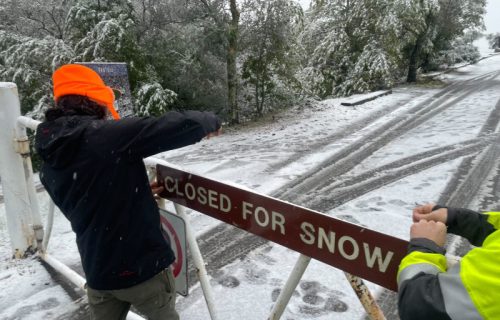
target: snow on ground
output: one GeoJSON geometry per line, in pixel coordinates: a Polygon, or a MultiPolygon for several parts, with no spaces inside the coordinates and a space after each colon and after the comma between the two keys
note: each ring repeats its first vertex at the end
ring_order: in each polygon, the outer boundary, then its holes
{"type": "MultiPolygon", "coordinates": [[[[249,125],[238,131],[229,130],[222,136],[201,142],[195,145],[163,154],[163,158],[190,171],[233,184],[238,184],[265,194],[269,194],[375,128],[434,94],[439,90],[412,86],[404,86],[395,89],[393,93],[357,107],[340,106],[341,99],[331,99],[307,106],[297,107],[284,114],[276,115],[274,121],[258,125],[249,125]],[[356,133],[329,145],[316,143],[327,139],[331,134],[345,130],[355,121],[376,115],[389,108],[394,111],[356,133]],[[294,160],[279,167],[272,166],[299,154],[294,160]]],[[[252,252],[244,259],[227,266],[211,279],[220,320],[250,320],[267,318],[279,291],[283,286],[298,257],[297,253],[278,245],[269,244],[252,252]]],[[[411,210],[417,202],[436,201],[460,162],[456,159],[385,186],[326,213],[339,218],[350,216],[369,228],[408,240],[411,210]]],[[[0,204],[0,319],[52,319],[77,308],[62,288],[55,284],[43,266],[31,259],[16,261],[10,259],[10,248],[6,226],[4,204],[0,204]]],[[[491,109],[500,98],[499,88],[491,88],[473,94],[438,116],[401,136],[398,141],[383,148],[353,171],[358,173],[405,156],[440,145],[447,145],[474,137],[491,109]]],[[[282,319],[361,319],[363,310],[342,272],[313,259],[304,275],[282,319]]],[[[71,266],[78,266],[79,258],[74,236],[67,221],[58,212],[48,250],[54,257],[71,266]]],[[[210,319],[199,285],[195,286],[187,298],[178,297],[178,309],[183,320],[210,319]]],[[[440,76],[445,81],[466,80],[493,70],[500,70],[500,56],[495,56],[477,64],[461,68],[459,72],[440,76]]],[[[196,212],[189,212],[192,226],[196,233],[201,234],[217,224],[217,220],[196,212]]],[[[43,219],[48,211],[48,199],[46,193],[39,193],[39,199],[43,219]]],[[[377,292],[380,288],[369,283],[369,287],[377,292]]]]}

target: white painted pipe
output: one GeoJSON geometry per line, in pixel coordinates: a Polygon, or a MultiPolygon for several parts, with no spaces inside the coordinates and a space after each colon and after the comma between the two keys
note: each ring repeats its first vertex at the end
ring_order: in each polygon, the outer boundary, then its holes
{"type": "Polygon", "coordinates": [[[86,291],[85,285],[87,280],[81,276],[73,270],[61,262],[50,255],[46,253],[39,253],[40,258],[43,260],[72,283],[77,287],[82,290],[86,291]]]}
{"type": "Polygon", "coordinates": [[[280,319],[294,292],[310,262],[311,258],[302,254],[301,254],[298,259],[285,285],[280,293],[270,315],[269,320],[276,320],[280,319]]]}
{"type": "Polygon", "coordinates": [[[47,221],[45,229],[45,235],[44,235],[42,247],[44,252],[47,252],[48,242],[49,242],[53,226],[55,207],[55,205],[51,198],[49,201],[49,208],[48,212],[47,221]]]}
{"type": "Polygon", "coordinates": [[[183,218],[186,223],[186,236],[195,267],[197,268],[197,272],[200,282],[206,303],[209,311],[210,317],[213,320],[219,319],[217,317],[215,300],[210,286],[208,274],[206,270],[205,264],[194,234],[191,227],[189,222],[189,218],[186,214],[183,207],[175,202],[174,204],[175,208],[178,215],[183,218]]]}
{"type": "MultiPolygon", "coordinates": [[[[40,258],[65,277],[72,283],[82,290],[86,291],[86,280],[81,276],[73,270],[61,262],[50,255],[45,253],[39,253],[40,258]]],[[[142,317],[130,311],[127,316],[127,320],[145,320],[142,317]]]]}
{"type": "Polygon", "coordinates": [[[30,154],[29,140],[26,131],[26,125],[30,125],[31,129],[35,130],[40,122],[24,116],[21,116],[16,119],[16,136],[17,152],[22,156],[27,190],[30,204],[33,228],[37,244],[38,250],[43,250],[43,244],[44,232],[38,202],[36,195],[36,191],[33,178],[32,164],[30,154]]]}
{"type": "Polygon", "coordinates": [[[34,183],[33,176],[33,172],[31,159],[29,155],[23,155],[23,164],[25,175],[26,185],[30,204],[32,221],[33,226],[32,227],[34,231],[37,244],[39,250],[42,250],[42,244],[44,233],[38,201],[36,194],[37,194],[34,183]]]}
{"type": "Polygon", "coordinates": [[[34,233],[32,228],[33,224],[31,213],[31,209],[22,158],[20,154],[16,153],[16,133],[18,130],[16,123],[17,118],[20,117],[20,104],[18,94],[17,87],[14,83],[4,82],[0,82],[0,174],[6,211],[7,225],[14,257],[19,258],[23,257],[28,252],[33,249],[34,244],[34,233]]]}
{"type": "Polygon", "coordinates": [[[17,119],[17,126],[18,130],[22,130],[22,127],[31,129],[32,130],[36,130],[36,129],[41,122],[42,121],[35,120],[31,118],[24,116],[19,116],[17,119]]]}

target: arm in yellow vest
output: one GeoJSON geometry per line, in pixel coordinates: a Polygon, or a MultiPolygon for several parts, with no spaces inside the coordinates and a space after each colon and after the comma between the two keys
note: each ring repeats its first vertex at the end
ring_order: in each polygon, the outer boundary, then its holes
{"type": "Polygon", "coordinates": [[[424,238],[415,238],[410,240],[408,254],[401,262],[398,273],[398,307],[399,315],[402,320],[436,319],[451,320],[446,310],[439,282],[438,274],[446,272],[446,259],[444,255],[445,251],[443,247],[441,247],[431,240],[424,238]]]}
{"type": "MultiPolygon", "coordinates": [[[[464,257],[462,261],[447,270],[444,249],[434,242],[432,237],[415,238],[411,236],[408,254],[401,262],[398,273],[398,301],[399,315],[402,320],[433,319],[497,319],[488,315],[498,314],[497,309],[490,311],[492,304],[488,302],[492,295],[486,295],[484,304],[477,299],[478,294],[482,298],[481,290],[496,292],[498,286],[494,285],[491,279],[485,279],[487,285],[482,284],[474,277],[480,274],[482,279],[493,270],[488,264],[497,265],[497,253],[490,248],[483,253],[483,248],[476,248],[464,257]],[[479,257],[480,253],[488,256],[479,257]]],[[[467,238],[474,245],[481,246],[486,238],[494,233],[500,226],[500,212],[490,212],[483,214],[465,209],[449,208],[428,204],[414,209],[413,216],[414,222],[429,221],[447,222],[448,231],[467,238]]],[[[494,242],[490,241],[487,245],[494,246],[494,242]]]]}

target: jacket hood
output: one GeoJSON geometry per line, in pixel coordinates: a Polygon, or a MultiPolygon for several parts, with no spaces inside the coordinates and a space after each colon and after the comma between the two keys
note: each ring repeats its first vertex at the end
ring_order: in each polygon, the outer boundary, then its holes
{"type": "Polygon", "coordinates": [[[37,152],[46,164],[54,168],[62,168],[70,164],[77,154],[78,150],[81,146],[83,134],[88,126],[81,124],[90,120],[95,119],[95,117],[81,116],[71,116],[69,117],[61,117],[53,121],[45,122],[39,125],[37,129],[35,147],[37,152]]]}

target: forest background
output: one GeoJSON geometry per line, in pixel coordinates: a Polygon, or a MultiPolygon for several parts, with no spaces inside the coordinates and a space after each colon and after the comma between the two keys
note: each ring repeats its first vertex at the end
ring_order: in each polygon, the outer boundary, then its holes
{"type": "MultiPolygon", "coordinates": [[[[312,0],[307,11],[296,0],[0,0],[0,81],[16,82],[20,93],[22,113],[40,119],[53,100],[51,93],[51,74],[60,65],[73,62],[126,62],[136,114],[158,116],[170,110],[194,109],[215,111],[229,124],[245,122],[293,105],[310,98],[317,99],[388,89],[401,82],[416,82],[420,73],[444,68],[457,63],[478,61],[480,55],[472,42],[482,35],[486,0],[312,0]]],[[[493,41],[498,34],[488,36],[493,41]]]]}

